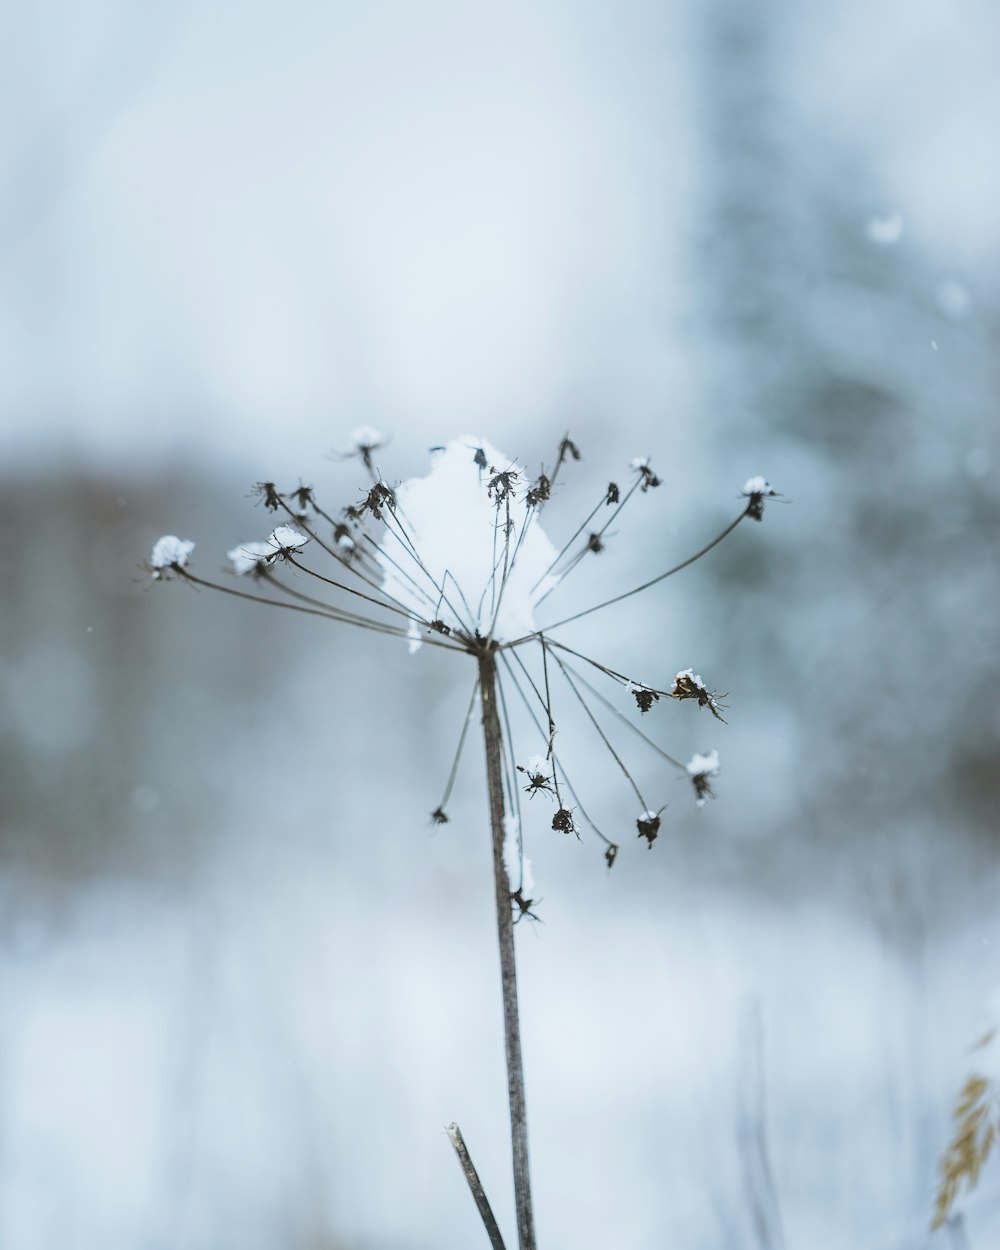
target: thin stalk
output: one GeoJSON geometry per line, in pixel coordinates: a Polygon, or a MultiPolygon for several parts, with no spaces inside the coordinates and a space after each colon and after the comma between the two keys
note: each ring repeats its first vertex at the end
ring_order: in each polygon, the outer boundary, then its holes
{"type": "Polygon", "coordinates": [[[516,1215],[520,1250],[536,1250],[529,1170],[526,1105],[519,1022],[513,922],[510,887],[503,861],[504,825],[504,796],[502,740],[497,693],[497,674],[495,653],[490,650],[479,654],[479,680],[487,771],[487,784],[490,812],[496,911],[500,959],[516,1215]]]}
{"type": "Polygon", "coordinates": [[[488,1236],[493,1250],[505,1250],[505,1246],[494,1216],[477,1171],[472,1160],[458,1124],[453,1122],[445,1128],[459,1161],[488,1236]]]}

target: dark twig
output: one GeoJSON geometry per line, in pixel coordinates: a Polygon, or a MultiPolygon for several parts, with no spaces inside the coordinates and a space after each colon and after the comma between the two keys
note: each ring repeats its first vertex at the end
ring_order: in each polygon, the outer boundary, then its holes
{"type": "Polygon", "coordinates": [[[502,1237],[480,1179],[467,1148],[458,1124],[453,1122],[445,1128],[457,1156],[490,1241],[493,1250],[506,1250],[502,1237]]]}

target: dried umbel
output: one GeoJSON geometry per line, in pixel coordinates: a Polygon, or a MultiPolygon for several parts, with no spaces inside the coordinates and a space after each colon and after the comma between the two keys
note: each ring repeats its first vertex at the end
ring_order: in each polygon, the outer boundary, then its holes
{"type": "Polygon", "coordinates": [[[475,661],[475,678],[442,797],[430,816],[436,826],[448,824],[448,803],[457,779],[468,730],[479,708],[484,732],[511,1100],[511,1121],[519,1237],[522,1250],[534,1247],[520,1053],[512,926],[522,919],[537,919],[537,900],[524,844],[523,796],[534,810],[551,802],[550,832],[596,837],[609,870],[617,860],[620,844],[603,833],[585,808],[557,744],[559,722],[571,711],[579,711],[638,804],[637,832],[651,850],[661,833],[664,805],[652,808],[611,736],[611,723],[637,737],[671,769],[691,780],[700,807],[719,769],[716,751],[682,764],[639,728],[633,719],[674,702],[691,701],[721,721],[719,697],[692,668],[666,670],[675,674],[665,686],[632,676],[574,649],[564,641],[566,627],[590,614],[611,609],[673,576],[711,551],[745,519],[761,520],[765,500],[777,494],[762,478],[751,478],[744,489],[745,506],[725,528],[696,552],[640,584],[541,626],[538,612],[581,566],[606,550],[606,535],[631,503],[663,485],[647,456],[631,460],[629,485],[602,485],[593,507],[558,548],[543,528],[542,515],[557,502],[561,473],[583,455],[568,435],[560,441],[554,462],[533,475],[482,438],[460,438],[432,449],[429,474],[390,484],[376,460],[389,441],[368,426],[352,433],[342,458],[358,461],[369,479],[347,505],[326,507],[315,487],[301,484],[284,492],[272,481],[259,482],[253,491],[278,523],[267,536],[229,549],[231,583],[201,576],[189,567],[194,543],[171,535],[158,541],[147,568],[156,582],[171,577],[259,605],[276,607],[406,640],[412,652],[428,645],[475,661]],[[535,735],[536,753],[526,758],[514,736],[511,705],[515,700],[528,734],[535,735]],[[616,686],[629,716],[612,695],[616,686]]]}

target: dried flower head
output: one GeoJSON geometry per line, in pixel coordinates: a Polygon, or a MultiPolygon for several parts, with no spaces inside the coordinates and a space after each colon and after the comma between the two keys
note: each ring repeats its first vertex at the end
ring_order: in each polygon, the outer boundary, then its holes
{"type": "Polygon", "coordinates": [[[774,498],[779,495],[761,475],[749,478],[744,485],[742,493],[748,500],[746,515],[759,522],[763,518],[765,499],[774,498]]]}
{"type": "Polygon", "coordinates": [[[674,683],[669,693],[670,697],[679,700],[695,699],[700,707],[707,707],[717,719],[723,720],[719,709],[723,706],[718,700],[716,692],[709,690],[701,676],[695,673],[689,668],[676,673],[674,683]]]}

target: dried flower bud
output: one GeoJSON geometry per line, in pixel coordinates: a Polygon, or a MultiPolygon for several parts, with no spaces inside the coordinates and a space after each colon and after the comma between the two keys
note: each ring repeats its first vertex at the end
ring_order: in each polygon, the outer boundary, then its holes
{"type": "Polygon", "coordinates": [[[554,831],[562,832],[566,834],[577,833],[576,827],[573,818],[572,812],[568,809],[560,807],[553,817],[551,826],[554,831]]]}
{"type": "Polygon", "coordinates": [[[712,781],[719,773],[719,756],[717,750],[712,750],[706,755],[695,753],[685,767],[691,779],[695,790],[697,806],[703,807],[707,797],[714,797],[714,792],[712,788],[712,781]]]}
{"type": "Polygon", "coordinates": [[[639,710],[644,714],[650,710],[654,702],[658,702],[660,697],[657,691],[633,683],[629,683],[627,689],[632,694],[636,701],[639,710]]]}
{"type": "Polygon", "coordinates": [[[276,489],[274,482],[257,482],[252,489],[253,494],[261,496],[266,508],[272,511],[277,511],[281,506],[281,501],[282,497],[276,489]]]}
{"type": "Polygon", "coordinates": [[[395,511],[396,501],[394,492],[382,482],[377,482],[371,488],[363,501],[352,512],[349,508],[347,512],[356,519],[360,519],[366,511],[370,512],[375,519],[379,520],[383,518],[382,507],[388,507],[390,511],[395,511]]]}
{"type": "Polygon", "coordinates": [[[448,823],[449,819],[442,807],[437,807],[431,814],[431,819],[434,824],[441,825],[448,823]]]}
{"type": "Polygon", "coordinates": [[[619,849],[618,844],[611,843],[605,851],[604,856],[609,870],[612,868],[616,860],[619,849]]]}
{"type": "Polygon", "coordinates": [[[526,504],[533,507],[548,501],[551,497],[551,480],[543,472],[528,491],[526,497],[526,504]]]}
{"type": "Polygon", "coordinates": [[[575,443],[567,436],[560,442],[558,454],[558,463],[562,463],[568,457],[576,461],[581,460],[581,454],[575,443]]]}
{"type": "Polygon", "coordinates": [[[309,506],[315,506],[313,491],[313,487],[300,484],[297,488],[289,493],[289,497],[295,500],[298,506],[298,510],[301,514],[305,514],[309,506]]]}
{"type": "Polygon", "coordinates": [[[491,477],[487,485],[487,496],[491,498],[497,508],[507,500],[514,496],[516,484],[520,473],[515,469],[499,471],[490,465],[491,477]]]}
{"type": "Polygon", "coordinates": [[[700,675],[695,674],[691,668],[676,673],[673,686],[669,692],[670,696],[678,700],[695,699],[701,707],[707,707],[717,719],[724,720],[720,713],[719,709],[722,705],[718,702],[715,691],[709,691],[700,675]]]}
{"type": "Polygon", "coordinates": [[[637,820],[638,837],[646,837],[650,850],[653,843],[656,839],[661,825],[660,813],[647,810],[640,814],[637,820]]]}
{"type": "Polygon", "coordinates": [[[618,503],[620,499],[620,491],[618,486],[615,482],[610,482],[607,489],[606,500],[606,504],[610,506],[618,503]]]}

